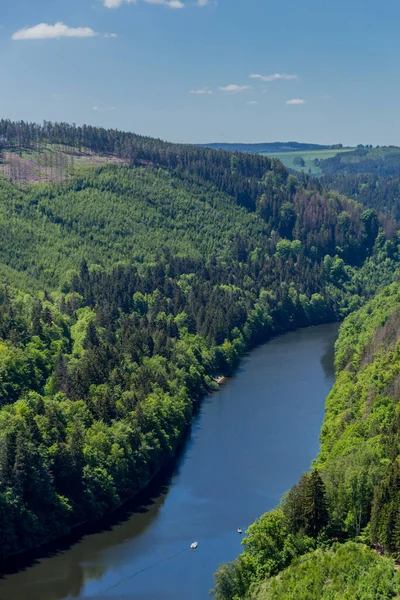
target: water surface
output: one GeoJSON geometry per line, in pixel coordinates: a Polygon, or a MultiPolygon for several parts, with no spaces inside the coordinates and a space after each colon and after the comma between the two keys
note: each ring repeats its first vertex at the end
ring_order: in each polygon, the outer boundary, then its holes
{"type": "Polygon", "coordinates": [[[237,527],[244,529],[259,515],[275,506],[284,492],[293,485],[318,452],[318,437],[323,417],[325,398],[333,384],[333,346],[337,333],[337,325],[326,325],[285,334],[254,350],[243,362],[236,376],[221,387],[220,391],[204,400],[181,455],[168,473],[163,473],[143,498],[141,504],[118,516],[100,532],[84,536],[80,541],[0,580],[0,600],[68,600],[84,598],[122,600],[206,600],[213,583],[213,573],[220,562],[234,559],[241,549],[237,527]],[[190,551],[189,545],[194,539],[200,543],[197,551],[190,551]]]}

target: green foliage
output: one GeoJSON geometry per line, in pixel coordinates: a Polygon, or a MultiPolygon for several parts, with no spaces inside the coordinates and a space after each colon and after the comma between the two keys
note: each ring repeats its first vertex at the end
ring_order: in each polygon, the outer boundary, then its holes
{"type": "Polygon", "coordinates": [[[373,551],[363,546],[350,542],[343,545],[337,545],[328,550],[320,549],[304,556],[296,561],[276,578],[269,579],[251,598],[259,600],[387,600],[397,597],[400,590],[400,578],[395,570],[393,561],[380,557],[373,551]]]}
{"type": "Polygon", "coordinates": [[[243,541],[244,551],[235,562],[228,565],[221,565],[215,575],[215,583],[214,596],[216,600],[233,600],[244,597],[252,584],[274,575],[289,565],[294,558],[303,554],[313,547],[313,540],[307,536],[291,533],[290,523],[283,510],[277,509],[264,515],[250,526],[243,541]]]}
{"type": "Polygon", "coordinates": [[[291,532],[301,533],[316,539],[321,532],[329,525],[329,516],[327,503],[325,486],[318,471],[314,468],[310,474],[306,473],[302,476],[298,484],[292,487],[284,499],[283,504],[283,509],[289,521],[291,532]]]}
{"type": "Polygon", "coordinates": [[[297,166],[298,167],[302,167],[304,168],[306,163],[305,162],[304,158],[301,156],[295,156],[293,160],[293,165],[297,166]]]}

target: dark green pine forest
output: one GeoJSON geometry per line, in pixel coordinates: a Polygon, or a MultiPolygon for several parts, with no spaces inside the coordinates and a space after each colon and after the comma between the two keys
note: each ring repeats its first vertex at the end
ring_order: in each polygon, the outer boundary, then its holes
{"type": "MultiPolygon", "coordinates": [[[[360,307],[395,280],[400,257],[396,217],[355,201],[304,175],[295,178],[277,159],[173,144],[118,131],[45,122],[42,126],[0,120],[0,560],[66,534],[77,524],[100,518],[140,491],[164,464],[173,457],[191,421],[196,401],[216,387],[215,377],[232,374],[246,350],[274,335],[294,328],[340,320],[350,314],[338,343],[338,382],[328,401],[321,454],[316,468],[294,487],[281,507],[253,526],[243,555],[236,564],[220,568],[216,586],[218,598],[243,598],[255,585],[289,565],[294,556],[306,555],[321,541],[343,541],[363,536],[364,542],[391,552],[399,551],[396,499],[391,482],[396,481],[397,424],[395,402],[385,393],[391,384],[396,395],[395,360],[389,359],[394,379],[381,382],[377,360],[384,360],[374,342],[374,325],[384,327],[397,298],[396,283],[363,308],[369,315],[365,332],[360,307]],[[360,367],[365,368],[376,395],[371,395],[360,367]]],[[[376,569],[392,572],[365,549],[365,566],[375,581],[376,569]]],[[[310,563],[325,569],[321,548],[303,565],[307,575],[310,563]]],[[[331,549],[326,562],[346,561],[331,549]]],[[[390,333],[390,352],[395,352],[395,335],[390,333]]],[[[350,545],[340,552],[364,552],[350,545]]],[[[385,332],[377,338],[386,344],[385,332]]]]}

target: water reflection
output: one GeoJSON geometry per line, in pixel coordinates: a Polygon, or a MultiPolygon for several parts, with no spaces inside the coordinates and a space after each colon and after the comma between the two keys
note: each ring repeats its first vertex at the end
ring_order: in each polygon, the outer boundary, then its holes
{"type": "Polygon", "coordinates": [[[329,326],[330,332],[327,338],[326,347],[325,351],[321,358],[321,364],[324,370],[326,377],[329,382],[333,381],[335,375],[334,358],[335,351],[334,346],[337,339],[340,324],[333,324],[329,326]]]}
{"type": "MultiPolygon", "coordinates": [[[[101,523],[90,527],[82,528],[85,533],[81,532],[68,536],[59,542],[39,550],[31,560],[25,558],[12,561],[7,565],[5,578],[0,583],[0,600],[16,600],[13,589],[15,580],[8,575],[15,574],[18,579],[18,600],[43,600],[42,584],[46,581],[46,588],[51,585],[51,595],[46,596],[46,600],[57,600],[69,598],[79,598],[87,580],[101,580],[110,567],[118,567],[126,562],[126,554],[123,550],[124,544],[128,541],[143,536],[150,525],[156,519],[166,499],[169,487],[176,465],[171,466],[163,471],[139,497],[101,523]],[[107,553],[110,548],[121,550],[113,553],[113,561],[111,565],[107,553]],[[108,559],[103,562],[98,560],[103,556],[108,559]]],[[[176,460],[179,464],[180,457],[176,460]]]]}

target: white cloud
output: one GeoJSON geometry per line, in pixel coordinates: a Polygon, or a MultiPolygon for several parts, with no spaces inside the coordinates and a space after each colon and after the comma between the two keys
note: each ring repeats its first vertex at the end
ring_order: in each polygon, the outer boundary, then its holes
{"type": "Polygon", "coordinates": [[[289,100],[285,103],[288,105],[301,105],[306,104],[306,100],[298,98],[293,99],[289,100]]]}
{"type": "Polygon", "coordinates": [[[258,105],[258,102],[253,100],[254,101],[251,101],[247,102],[247,105],[258,105]]]}
{"type": "Polygon", "coordinates": [[[234,93],[243,92],[252,89],[251,86],[242,86],[235,84],[231,84],[229,85],[224,87],[220,87],[219,90],[223,92],[234,93]]]}
{"type": "Polygon", "coordinates": [[[104,0],[104,5],[106,8],[113,9],[121,7],[124,4],[135,4],[139,1],[145,2],[149,4],[160,5],[173,9],[181,9],[185,7],[184,3],[180,0],[104,0]]]}
{"type": "Polygon", "coordinates": [[[95,111],[113,111],[117,108],[113,106],[107,107],[93,106],[92,110],[95,111]]]}
{"type": "Polygon", "coordinates": [[[118,8],[123,4],[125,0],[104,0],[104,6],[107,8],[118,8]]]}
{"type": "Polygon", "coordinates": [[[213,93],[213,91],[207,88],[203,88],[201,89],[193,89],[189,91],[189,94],[196,95],[209,95],[213,93]]]}
{"type": "Polygon", "coordinates": [[[210,0],[197,0],[197,6],[202,7],[207,6],[210,2],[210,0]]]}
{"type": "Polygon", "coordinates": [[[119,36],[115,33],[106,33],[105,35],[104,33],[104,38],[116,38],[119,36]]]}
{"type": "Polygon", "coordinates": [[[62,37],[76,37],[80,38],[93,37],[99,35],[89,27],[83,27],[71,28],[61,22],[58,22],[53,25],[43,23],[30,27],[26,27],[16,32],[12,36],[12,40],[53,39],[58,39],[62,37]]]}
{"type": "Polygon", "coordinates": [[[264,82],[270,82],[280,80],[293,80],[298,79],[298,75],[292,74],[288,74],[274,73],[276,74],[268,75],[254,74],[250,75],[250,78],[254,79],[258,79],[264,82]]]}

